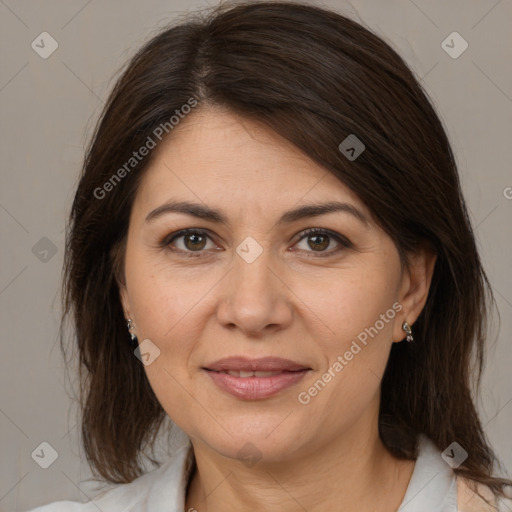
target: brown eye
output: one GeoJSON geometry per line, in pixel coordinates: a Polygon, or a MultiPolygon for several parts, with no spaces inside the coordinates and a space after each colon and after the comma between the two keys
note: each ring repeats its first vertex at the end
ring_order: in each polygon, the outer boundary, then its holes
{"type": "Polygon", "coordinates": [[[308,238],[308,244],[312,249],[317,250],[323,251],[325,249],[329,246],[330,238],[326,235],[319,234],[315,234],[313,235],[309,235],[308,238]]]}
{"type": "Polygon", "coordinates": [[[201,234],[188,234],[183,236],[185,248],[195,251],[196,250],[200,250],[204,248],[206,240],[205,236],[201,234]]]}
{"type": "Polygon", "coordinates": [[[319,257],[328,256],[338,252],[344,249],[352,247],[352,243],[343,236],[332,231],[318,228],[312,228],[302,233],[302,237],[299,241],[300,244],[305,239],[307,239],[307,247],[310,249],[304,248],[299,249],[307,252],[319,253],[319,257]],[[338,245],[332,250],[326,250],[331,244],[333,240],[338,245]]]}
{"type": "MultiPolygon", "coordinates": [[[[186,255],[196,255],[191,253],[197,253],[198,256],[207,249],[207,242],[212,239],[204,232],[200,230],[189,229],[187,230],[183,230],[164,239],[161,244],[164,247],[168,247],[175,252],[190,253],[186,255]]],[[[212,248],[216,246],[212,243],[212,248]]]]}

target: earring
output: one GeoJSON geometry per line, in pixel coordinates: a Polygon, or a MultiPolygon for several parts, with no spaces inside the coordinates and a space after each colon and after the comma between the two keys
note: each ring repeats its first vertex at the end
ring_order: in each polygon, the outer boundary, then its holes
{"type": "Polygon", "coordinates": [[[402,328],[406,333],[407,334],[406,338],[407,342],[411,342],[413,341],[413,337],[411,328],[409,324],[405,321],[404,320],[402,327],[402,328]]]}
{"type": "Polygon", "coordinates": [[[137,337],[132,331],[132,323],[133,323],[132,319],[128,319],[127,322],[127,326],[129,333],[131,337],[132,346],[137,346],[137,337]]]}

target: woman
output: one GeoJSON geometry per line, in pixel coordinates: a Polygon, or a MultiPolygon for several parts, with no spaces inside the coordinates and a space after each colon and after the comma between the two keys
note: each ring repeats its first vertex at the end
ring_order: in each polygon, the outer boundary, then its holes
{"type": "Polygon", "coordinates": [[[479,380],[486,334],[484,322],[493,297],[477,251],[449,142],[434,108],[406,64],[386,43],[359,24],[327,10],[289,2],[259,2],[220,7],[206,18],[197,17],[162,32],[139,50],[114,88],[88,150],[71,214],[65,266],[65,312],[74,320],[81,365],[83,443],[91,467],[104,481],[121,484],[86,503],[57,502],[35,510],[42,512],[73,511],[314,511],[442,512],[510,510],[509,480],[495,476],[495,461],[472,400],[470,386],[479,380]],[[187,434],[189,442],[157,469],[142,474],[141,455],[151,448],[167,416],[187,434]]]}

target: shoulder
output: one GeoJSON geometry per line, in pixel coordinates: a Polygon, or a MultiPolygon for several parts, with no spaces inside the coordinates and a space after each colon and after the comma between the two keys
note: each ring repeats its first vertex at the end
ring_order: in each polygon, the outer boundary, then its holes
{"type": "Polygon", "coordinates": [[[512,511],[512,495],[509,494],[507,498],[496,498],[491,490],[486,486],[482,484],[478,484],[472,481],[459,476],[456,478],[457,488],[457,506],[458,512],[507,512],[512,511]]]}
{"type": "Polygon", "coordinates": [[[85,503],[69,501],[58,501],[27,511],[28,512],[96,512],[100,511],[105,512],[158,512],[166,508],[171,512],[179,510],[183,499],[184,486],[192,465],[193,455],[190,445],[186,444],[176,451],[172,457],[159,467],[144,474],[130,483],[117,485],[101,492],[90,501],[85,503]]]}

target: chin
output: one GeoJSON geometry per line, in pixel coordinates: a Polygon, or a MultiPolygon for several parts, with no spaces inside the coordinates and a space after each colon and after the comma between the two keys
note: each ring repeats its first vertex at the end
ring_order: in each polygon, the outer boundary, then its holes
{"type": "Polygon", "coordinates": [[[284,425],[287,420],[282,420],[287,415],[280,415],[278,422],[273,414],[272,417],[266,420],[259,418],[258,425],[250,421],[225,422],[223,426],[226,430],[220,428],[216,430],[218,435],[212,436],[212,431],[196,436],[202,442],[221,455],[228,458],[240,460],[244,462],[249,461],[247,465],[262,460],[268,462],[281,462],[291,457],[302,446],[305,441],[303,429],[294,429],[284,425]]]}

